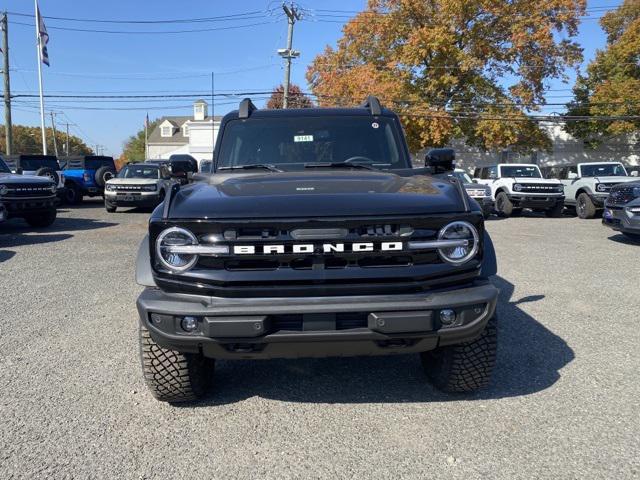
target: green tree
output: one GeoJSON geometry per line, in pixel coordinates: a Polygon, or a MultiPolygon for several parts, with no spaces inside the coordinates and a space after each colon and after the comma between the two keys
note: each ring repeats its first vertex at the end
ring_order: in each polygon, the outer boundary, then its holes
{"type": "MultiPolygon", "coordinates": [[[[12,154],[42,154],[41,128],[37,127],[18,125],[12,125],[13,145],[12,154]]],[[[70,135],[69,139],[70,155],[84,155],[93,154],[93,150],[84,143],[78,136],[70,135]]],[[[65,156],[66,132],[56,131],[56,139],[58,148],[59,156],[65,156]]],[[[45,129],[47,140],[47,146],[48,154],[52,154],[55,152],[53,131],[50,127],[45,129]]],[[[0,126],[0,152],[6,152],[6,148],[5,125],[0,126]]]]}
{"type": "MultiPolygon", "coordinates": [[[[128,140],[124,144],[123,151],[120,159],[121,163],[134,162],[140,162],[145,160],[145,132],[144,127],[134,135],[130,136],[128,140]]],[[[156,128],[159,123],[159,118],[150,122],[148,128],[148,134],[150,135],[152,131],[156,128]]]]}
{"type": "Polygon", "coordinates": [[[623,117],[617,119],[597,119],[571,122],[566,125],[566,130],[574,136],[582,139],[592,146],[596,146],[608,138],[623,134],[628,134],[640,131],[640,119],[630,119],[625,117],[638,116],[640,109],[640,0],[626,0],[619,8],[604,15],[600,22],[607,36],[607,43],[605,49],[598,51],[594,60],[588,65],[586,75],[578,77],[573,90],[574,98],[568,106],[568,115],[587,116],[623,117]]]}
{"type": "Polygon", "coordinates": [[[527,0],[369,0],[367,8],[346,24],[336,47],[328,47],[317,57],[307,71],[307,79],[322,105],[352,105],[372,93],[401,114],[411,149],[445,145],[454,137],[464,137],[470,143],[485,149],[510,147],[516,150],[549,147],[549,139],[526,114],[544,103],[545,84],[549,79],[566,78],[566,68],[576,66],[581,59],[581,49],[574,41],[580,17],[585,11],[585,0],[541,0],[533,4],[527,0]]]}
{"type": "MultiPolygon", "coordinates": [[[[314,106],[313,102],[308,96],[304,94],[299,86],[294,84],[290,84],[289,89],[289,100],[288,104],[289,108],[310,108],[314,106]]],[[[266,107],[269,109],[283,109],[284,87],[282,84],[274,89],[267,103],[266,107]]]]}

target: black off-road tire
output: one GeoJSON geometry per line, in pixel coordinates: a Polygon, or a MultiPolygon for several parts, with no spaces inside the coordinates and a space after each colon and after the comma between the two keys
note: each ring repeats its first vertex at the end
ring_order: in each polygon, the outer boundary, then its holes
{"type": "Polygon", "coordinates": [[[57,212],[55,209],[49,211],[37,213],[29,214],[25,216],[25,220],[30,226],[35,227],[41,228],[51,226],[55,221],[57,216],[57,212]]]}
{"type": "Polygon", "coordinates": [[[68,183],[65,190],[64,195],[64,200],[67,204],[74,205],[79,205],[83,200],[83,196],[81,191],[76,185],[72,183],[68,183]]]}
{"type": "Polygon", "coordinates": [[[510,200],[505,192],[499,192],[496,197],[496,201],[495,208],[499,216],[504,217],[508,217],[512,215],[514,209],[513,204],[510,200]]]}
{"type": "Polygon", "coordinates": [[[545,210],[545,214],[547,217],[554,218],[561,218],[564,210],[564,204],[560,202],[553,207],[549,209],[545,210]]]}
{"type": "Polygon", "coordinates": [[[112,178],[115,177],[116,173],[112,167],[108,166],[103,166],[98,169],[95,174],[95,183],[100,187],[104,187],[107,181],[112,178]]]}
{"type": "Polygon", "coordinates": [[[115,213],[117,209],[117,206],[112,205],[106,202],[105,203],[105,210],[109,213],[115,213]]]}
{"type": "Polygon", "coordinates": [[[596,213],[596,208],[594,204],[588,194],[584,193],[580,193],[577,198],[576,205],[576,211],[579,218],[584,219],[591,219],[595,217],[596,213]]]}
{"type": "Polygon", "coordinates": [[[140,354],[145,382],[153,395],[157,400],[173,403],[187,402],[196,400],[204,395],[210,387],[214,368],[214,360],[206,358],[198,354],[187,354],[164,348],[157,344],[151,337],[149,332],[144,326],[140,325],[139,332],[140,354]]]}
{"type": "Polygon", "coordinates": [[[56,186],[58,186],[60,179],[60,178],[57,172],[51,168],[47,167],[42,167],[37,170],[36,169],[35,175],[38,176],[48,177],[54,182],[56,186]]]}
{"type": "Polygon", "coordinates": [[[482,335],[475,340],[470,342],[438,348],[421,354],[423,367],[432,384],[441,390],[448,392],[470,392],[486,387],[489,383],[496,359],[497,345],[497,316],[493,316],[488,322],[482,335]]]}

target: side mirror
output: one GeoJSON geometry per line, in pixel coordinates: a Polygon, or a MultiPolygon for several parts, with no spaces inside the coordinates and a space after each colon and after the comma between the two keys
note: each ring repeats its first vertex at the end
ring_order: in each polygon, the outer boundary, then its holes
{"type": "Polygon", "coordinates": [[[573,180],[578,178],[578,174],[574,172],[569,172],[568,174],[568,178],[569,180],[573,180]]]}
{"type": "Polygon", "coordinates": [[[480,183],[479,182],[477,178],[474,178],[473,177],[472,182],[478,184],[476,183],[480,183]]]}
{"type": "Polygon", "coordinates": [[[630,176],[634,177],[638,177],[639,175],[639,171],[635,170],[630,173],[630,176]]]}
{"type": "Polygon", "coordinates": [[[449,172],[454,170],[455,150],[450,148],[439,148],[437,149],[432,149],[425,155],[425,166],[431,168],[433,173],[440,173],[449,172]]]}

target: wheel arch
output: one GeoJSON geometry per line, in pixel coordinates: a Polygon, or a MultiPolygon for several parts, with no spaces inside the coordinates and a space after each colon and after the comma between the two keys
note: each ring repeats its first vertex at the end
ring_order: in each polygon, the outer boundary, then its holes
{"type": "Polygon", "coordinates": [[[150,260],[149,241],[148,235],[145,235],[139,247],[136,260],[136,266],[135,275],[136,283],[142,286],[149,287],[157,287],[153,277],[150,260]]]}

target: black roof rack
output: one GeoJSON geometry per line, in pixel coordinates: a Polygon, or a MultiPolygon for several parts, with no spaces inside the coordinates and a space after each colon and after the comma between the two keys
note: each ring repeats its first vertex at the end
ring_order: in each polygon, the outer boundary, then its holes
{"type": "Polygon", "coordinates": [[[239,109],[239,118],[248,118],[251,114],[254,111],[258,109],[255,106],[252,102],[250,98],[245,98],[240,102],[239,109]]]}
{"type": "Polygon", "coordinates": [[[365,100],[361,106],[370,110],[372,115],[381,115],[382,109],[380,102],[376,96],[369,95],[365,100]]]}

